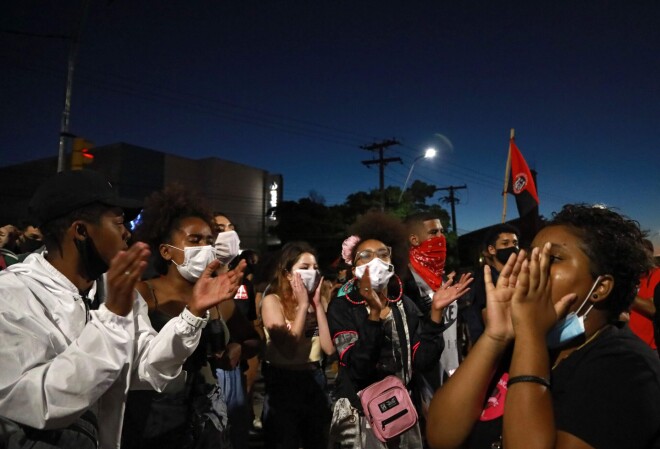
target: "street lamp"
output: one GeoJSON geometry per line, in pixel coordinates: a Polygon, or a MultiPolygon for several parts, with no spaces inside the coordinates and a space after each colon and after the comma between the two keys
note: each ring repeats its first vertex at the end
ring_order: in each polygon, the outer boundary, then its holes
{"type": "Polygon", "coordinates": [[[426,159],[430,159],[434,158],[437,152],[433,147],[426,149],[424,154],[415,158],[410,168],[402,190],[399,198],[399,202],[401,202],[402,197],[406,189],[408,183],[416,162],[422,158],[426,159]]]}

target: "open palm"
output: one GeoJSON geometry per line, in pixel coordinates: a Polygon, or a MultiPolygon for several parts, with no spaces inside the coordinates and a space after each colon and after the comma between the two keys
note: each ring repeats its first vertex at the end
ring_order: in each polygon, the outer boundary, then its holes
{"type": "Polygon", "coordinates": [[[514,337],[514,330],[511,318],[511,302],[515,289],[522,264],[526,257],[526,251],[522,250],[517,254],[512,254],[502,270],[496,284],[493,283],[491,269],[487,264],[484,268],[484,277],[486,293],[486,315],[485,319],[486,323],[485,333],[494,339],[504,341],[511,341],[514,337]]]}

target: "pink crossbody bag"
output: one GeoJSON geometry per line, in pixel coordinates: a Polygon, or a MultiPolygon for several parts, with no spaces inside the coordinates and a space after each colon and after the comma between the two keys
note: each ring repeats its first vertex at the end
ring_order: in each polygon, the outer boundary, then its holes
{"type": "Polygon", "coordinates": [[[418,416],[406,387],[398,377],[391,375],[358,392],[365,416],[369,422],[375,436],[384,443],[408,430],[416,424],[418,416]]]}
{"type": "MultiPolygon", "coordinates": [[[[406,386],[401,379],[393,375],[389,375],[380,381],[373,384],[358,392],[365,417],[369,422],[373,432],[377,439],[384,443],[396,437],[417,424],[418,416],[406,386]]],[[[409,349],[405,351],[405,359],[403,365],[403,377],[409,380],[412,365],[412,361],[409,347],[410,337],[402,302],[398,302],[396,308],[391,308],[397,328],[403,330],[402,343],[409,349]]]]}

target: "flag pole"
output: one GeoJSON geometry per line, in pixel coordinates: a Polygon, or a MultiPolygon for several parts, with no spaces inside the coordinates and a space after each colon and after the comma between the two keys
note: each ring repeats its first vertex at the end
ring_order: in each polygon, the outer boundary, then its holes
{"type": "Polygon", "coordinates": [[[514,138],[515,134],[515,130],[511,127],[510,134],[510,139],[509,143],[507,160],[505,170],[504,184],[503,193],[503,207],[502,218],[501,222],[505,223],[506,218],[507,202],[507,193],[509,181],[510,172],[511,164],[511,142],[514,138]]]}

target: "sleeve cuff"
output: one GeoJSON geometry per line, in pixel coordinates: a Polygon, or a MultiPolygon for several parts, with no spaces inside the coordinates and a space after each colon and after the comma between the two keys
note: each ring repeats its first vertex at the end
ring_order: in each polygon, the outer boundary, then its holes
{"type": "Polygon", "coordinates": [[[186,306],[179,316],[181,319],[195,331],[201,328],[205,327],[209,320],[210,314],[208,309],[203,317],[198,317],[191,313],[187,306],[186,306]]]}
{"type": "Polygon", "coordinates": [[[447,324],[445,320],[444,315],[440,323],[437,323],[430,319],[431,318],[423,320],[425,330],[435,334],[436,333],[442,333],[454,323],[447,324]]]}

